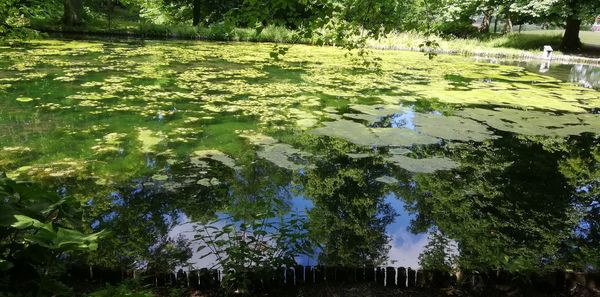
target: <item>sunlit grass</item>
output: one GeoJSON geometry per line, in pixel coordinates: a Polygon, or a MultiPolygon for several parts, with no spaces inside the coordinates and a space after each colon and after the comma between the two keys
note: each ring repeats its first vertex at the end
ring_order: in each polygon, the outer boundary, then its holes
{"type": "MultiPolygon", "coordinates": [[[[584,31],[580,31],[580,38],[583,44],[591,46],[600,47],[600,32],[584,31]]],[[[525,31],[521,34],[523,35],[550,36],[562,36],[563,32],[562,30],[537,30],[533,31],[525,31]]]]}
{"type": "MultiPolygon", "coordinates": [[[[540,35],[515,33],[511,34],[480,39],[465,39],[455,38],[451,39],[434,36],[428,38],[435,40],[439,45],[439,51],[449,53],[453,53],[466,55],[486,53],[493,55],[499,54],[513,56],[532,54],[539,54],[544,45],[550,45],[557,49],[560,42],[561,36],[556,34],[540,35]]],[[[427,38],[422,34],[411,32],[405,32],[401,33],[394,33],[380,40],[370,40],[369,45],[381,48],[418,50],[420,44],[424,43],[427,38]]]]}

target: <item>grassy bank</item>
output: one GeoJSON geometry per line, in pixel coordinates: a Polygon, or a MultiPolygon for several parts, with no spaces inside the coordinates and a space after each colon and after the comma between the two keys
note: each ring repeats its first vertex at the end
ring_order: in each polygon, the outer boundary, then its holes
{"type": "MultiPolygon", "coordinates": [[[[558,51],[562,36],[562,31],[553,30],[551,31],[529,31],[504,35],[490,36],[486,38],[474,39],[451,39],[436,37],[430,37],[439,44],[438,53],[514,59],[540,59],[543,47],[548,44],[554,49],[553,60],[593,64],[600,64],[600,33],[590,32],[581,32],[581,37],[585,50],[577,54],[565,54],[558,51]]],[[[421,50],[419,45],[426,41],[426,37],[420,34],[412,33],[397,33],[380,40],[369,40],[369,46],[380,49],[410,50],[415,51],[421,50]]]]}
{"type": "Polygon", "coordinates": [[[311,43],[311,40],[299,39],[296,35],[294,31],[281,27],[271,26],[267,27],[259,33],[256,30],[248,28],[235,28],[231,31],[226,29],[223,25],[218,24],[210,26],[166,25],[138,22],[121,21],[109,24],[103,22],[89,23],[83,26],[73,27],[58,25],[54,22],[50,23],[41,21],[32,21],[32,27],[36,30],[47,33],[70,33],[96,35],[125,36],[163,39],[164,38],[200,40],[229,41],[265,42],[286,43],[311,43]]]}
{"type": "MultiPolygon", "coordinates": [[[[206,27],[199,26],[195,27],[187,25],[162,25],[139,22],[120,21],[109,24],[105,22],[93,23],[80,27],[66,27],[53,23],[34,21],[32,24],[33,28],[42,32],[55,33],[71,33],[95,35],[128,36],[147,38],[167,38],[201,40],[263,42],[317,44],[317,39],[299,38],[295,31],[280,27],[270,26],[259,32],[253,29],[245,28],[236,28],[230,31],[223,26],[218,24],[206,27]]],[[[432,37],[440,46],[436,49],[437,53],[517,59],[539,59],[544,45],[551,45],[554,49],[558,48],[561,40],[562,31],[556,30],[545,31],[528,31],[513,34],[492,36],[476,39],[469,39],[432,37]]],[[[426,37],[422,34],[410,32],[393,33],[382,39],[367,41],[370,48],[382,49],[421,51],[420,45],[426,41],[426,37]]],[[[596,64],[600,63],[600,33],[592,32],[581,32],[582,40],[588,49],[580,55],[564,55],[558,51],[554,51],[554,59],[563,61],[589,63],[596,64]]],[[[322,32],[327,40],[329,32],[322,32]]]]}

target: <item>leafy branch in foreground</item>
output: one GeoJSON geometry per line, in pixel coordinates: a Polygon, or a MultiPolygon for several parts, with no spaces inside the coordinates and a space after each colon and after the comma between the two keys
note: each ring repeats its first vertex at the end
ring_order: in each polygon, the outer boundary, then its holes
{"type": "Polygon", "coordinates": [[[73,198],[46,191],[35,185],[30,183],[12,181],[2,173],[0,177],[0,198],[2,202],[2,209],[0,213],[0,269],[3,273],[3,277],[0,281],[0,291],[12,291],[21,293],[28,292],[44,295],[49,293],[58,294],[65,294],[69,290],[57,280],[67,259],[97,249],[97,240],[107,233],[103,231],[91,234],[82,233],[81,204],[73,198]]]}
{"type": "Polygon", "coordinates": [[[196,226],[196,241],[201,244],[198,248],[198,252],[204,252],[201,258],[212,256],[216,258],[215,266],[221,268],[225,273],[222,283],[223,288],[228,292],[250,293],[261,280],[255,277],[262,275],[270,275],[277,271],[281,271],[282,267],[290,267],[296,264],[295,257],[302,255],[309,255],[314,253],[313,246],[308,240],[307,230],[304,226],[306,218],[301,214],[292,213],[284,217],[278,217],[272,212],[266,212],[241,220],[236,220],[231,217],[224,217],[209,223],[196,226]]]}

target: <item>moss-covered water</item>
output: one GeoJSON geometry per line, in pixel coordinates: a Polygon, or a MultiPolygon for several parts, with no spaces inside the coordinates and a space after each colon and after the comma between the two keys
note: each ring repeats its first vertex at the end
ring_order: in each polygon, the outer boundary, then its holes
{"type": "Polygon", "coordinates": [[[145,257],[132,246],[149,246],[175,226],[191,221],[221,226],[213,220],[253,221],[266,215],[273,218],[301,212],[303,234],[320,252],[319,261],[338,264],[381,263],[399,246],[397,234],[405,231],[388,227],[395,221],[405,222],[415,233],[442,234],[456,247],[443,246],[433,239],[424,251],[424,264],[440,250],[460,255],[453,265],[503,267],[515,270],[540,266],[582,267],[598,264],[596,244],[600,243],[598,195],[600,151],[600,93],[514,66],[475,63],[461,57],[440,56],[431,61],[420,53],[374,52],[382,60],[379,69],[364,69],[360,62],[340,49],[294,45],[280,61],[271,58],[272,44],[177,42],[90,42],[50,40],[0,46],[0,169],[13,179],[36,181],[76,196],[90,206],[86,214],[91,229],[111,228],[117,233],[145,236],[148,240],[123,245],[108,243],[104,248],[145,257]],[[578,246],[577,251],[565,251],[565,246],[578,246]]]}

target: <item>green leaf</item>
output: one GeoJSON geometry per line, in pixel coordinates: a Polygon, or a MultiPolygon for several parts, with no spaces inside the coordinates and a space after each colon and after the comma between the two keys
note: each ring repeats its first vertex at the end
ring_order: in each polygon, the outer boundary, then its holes
{"type": "Polygon", "coordinates": [[[14,266],[12,262],[2,259],[0,259],[0,271],[5,271],[10,269],[14,266]]]}
{"type": "Polygon", "coordinates": [[[54,230],[51,223],[44,224],[38,220],[29,217],[24,215],[14,215],[16,222],[11,225],[13,228],[20,229],[24,229],[32,227],[43,229],[47,230],[51,232],[54,232],[54,230]]]}

